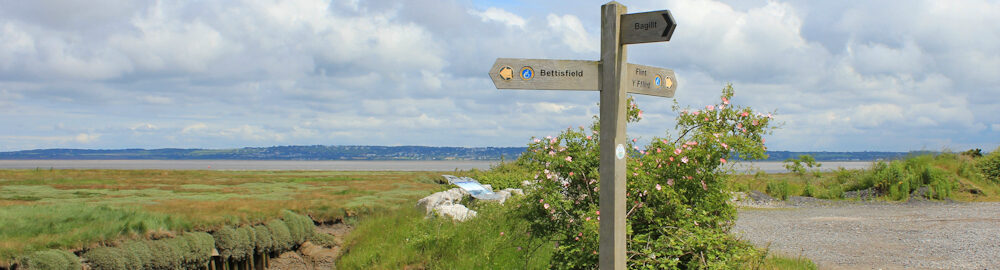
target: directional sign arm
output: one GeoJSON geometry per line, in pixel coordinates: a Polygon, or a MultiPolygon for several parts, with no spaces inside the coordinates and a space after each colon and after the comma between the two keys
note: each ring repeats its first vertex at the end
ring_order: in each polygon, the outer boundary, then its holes
{"type": "Polygon", "coordinates": [[[626,14],[621,17],[621,44],[630,44],[669,41],[676,27],[676,24],[669,10],[656,11],[640,13],[626,14]]]}
{"type": "Polygon", "coordinates": [[[498,58],[490,69],[489,74],[497,89],[527,89],[550,90],[598,90],[598,61],[537,59],[498,58]]]}
{"type": "Polygon", "coordinates": [[[628,63],[626,67],[625,87],[627,92],[631,93],[672,98],[677,88],[677,81],[673,70],[668,69],[628,63]]]}

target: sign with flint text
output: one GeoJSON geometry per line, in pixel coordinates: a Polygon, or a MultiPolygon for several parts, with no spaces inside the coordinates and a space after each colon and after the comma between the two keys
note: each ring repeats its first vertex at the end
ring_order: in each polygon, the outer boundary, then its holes
{"type": "Polygon", "coordinates": [[[628,63],[626,71],[627,81],[626,92],[647,95],[665,97],[673,97],[676,87],[676,80],[673,71],[669,69],[640,65],[628,63]]]}

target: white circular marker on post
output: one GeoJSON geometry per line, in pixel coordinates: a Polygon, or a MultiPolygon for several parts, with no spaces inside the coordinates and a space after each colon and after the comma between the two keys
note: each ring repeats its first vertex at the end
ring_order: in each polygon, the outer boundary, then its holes
{"type": "Polygon", "coordinates": [[[618,144],[616,148],[615,154],[618,160],[619,159],[623,159],[625,156],[625,149],[623,145],[622,144],[618,144]]]}

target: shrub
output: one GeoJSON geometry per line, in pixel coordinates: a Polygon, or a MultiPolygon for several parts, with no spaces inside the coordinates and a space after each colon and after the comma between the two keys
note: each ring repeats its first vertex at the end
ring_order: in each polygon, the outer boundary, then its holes
{"type": "Polygon", "coordinates": [[[211,258],[212,251],[215,247],[213,238],[210,234],[203,232],[190,232],[185,234],[181,237],[187,242],[188,249],[184,256],[183,260],[188,267],[186,268],[196,268],[201,266],[208,262],[211,258]]]}
{"type": "Polygon", "coordinates": [[[265,226],[261,225],[257,225],[253,227],[255,235],[255,241],[254,245],[257,252],[267,253],[272,250],[274,245],[270,231],[265,226]]]}
{"type": "Polygon", "coordinates": [[[956,173],[960,176],[970,180],[977,180],[975,181],[981,180],[981,175],[977,168],[975,163],[971,161],[964,161],[960,163],[956,173]]]}
{"type": "Polygon", "coordinates": [[[821,167],[823,164],[816,162],[815,158],[811,155],[800,155],[798,159],[789,158],[784,161],[785,164],[783,165],[785,169],[802,177],[803,176],[812,169],[817,169],[812,172],[818,175],[819,171],[817,168],[821,167]]]}
{"type": "Polygon", "coordinates": [[[175,238],[150,241],[148,241],[147,244],[154,255],[150,261],[150,269],[168,270],[182,268],[183,266],[183,257],[184,251],[182,248],[186,249],[187,244],[183,241],[176,241],[175,238]],[[177,242],[182,242],[182,244],[177,242]]]}
{"type": "Polygon", "coordinates": [[[340,245],[337,240],[334,236],[326,233],[316,233],[311,236],[312,237],[308,240],[314,244],[330,248],[332,248],[340,245]]]}
{"type": "MultiPolygon", "coordinates": [[[[681,135],[676,138],[655,138],[644,148],[632,145],[638,139],[627,141],[626,217],[630,229],[627,240],[630,268],[736,268],[738,262],[755,253],[752,247],[735,239],[727,233],[737,217],[735,208],[728,204],[729,193],[725,192],[728,178],[722,166],[735,156],[745,160],[763,158],[765,154],[763,135],[770,131],[771,116],[754,112],[750,109],[728,104],[733,94],[732,85],[727,85],[720,98],[721,103],[708,106],[703,110],[673,108],[678,112],[677,127],[681,135]]],[[[534,184],[522,206],[516,208],[530,224],[530,235],[550,239],[558,244],[552,259],[552,268],[587,268],[597,264],[600,177],[598,172],[599,162],[599,123],[594,122],[589,130],[568,128],[557,136],[533,140],[517,162],[532,171],[534,184]]],[[[641,112],[629,97],[626,121],[635,122],[641,119],[641,112]]]]}
{"type": "Polygon", "coordinates": [[[276,219],[267,223],[266,226],[270,232],[272,238],[273,248],[272,252],[284,252],[290,250],[295,244],[292,239],[288,226],[281,220],[276,219]]]}
{"type": "Polygon", "coordinates": [[[817,198],[828,199],[839,199],[843,198],[844,191],[841,185],[833,185],[826,190],[826,192],[820,193],[819,197],[817,198]]]}
{"type": "Polygon", "coordinates": [[[237,245],[233,253],[233,258],[237,260],[242,260],[251,257],[253,253],[255,246],[255,234],[252,229],[252,227],[246,226],[242,226],[238,228],[237,227],[236,231],[238,239],[237,245]]]}
{"type": "Polygon", "coordinates": [[[957,187],[957,182],[952,178],[948,172],[937,168],[930,168],[927,173],[928,177],[928,182],[935,199],[941,199],[950,198],[953,190],[957,187]]]}
{"type": "Polygon", "coordinates": [[[74,254],[63,250],[49,249],[51,250],[35,251],[20,259],[20,264],[23,269],[32,270],[38,269],[41,270],[71,270],[82,269],[81,261],[74,254]]]}
{"type": "Polygon", "coordinates": [[[996,183],[1000,183],[1000,146],[989,154],[980,159],[976,162],[976,166],[982,173],[985,178],[996,183]]]}
{"type": "Polygon", "coordinates": [[[145,241],[129,241],[120,247],[126,257],[126,267],[129,269],[143,269],[148,268],[151,260],[154,255],[153,252],[145,241]]]}
{"type": "Polygon", "coordinates": [[[125,270],[129,269],[127,259],[125,253],[122,249],[114,247],[98,247],[93,249],[92,249],[82,255],[82,257],[86,259],[91,268],[95,270],[125,270]]]}
{"type": "Polygon", "coordinates": [[[779,182],[768,182],[765,191],[767,194],[773,197],[778,198],[782,200],[786,200],[791,192],[791,186],[786,180],[779,182]]]}
{"type": "Polygon", "coordinates": [[[507,162],[492,166],[491,170],[485,171],[475,171],[471,176],[481,183],[491,185],[494,190],[500,190],[508,188],[521,188],[521,182],[532,178],[532,172],[528,169],[513,162],[507,162]]]}
{"type": "Polygon", "coordinates": [[[291,211],[284,210],[282,219],[288,227],[291,238],[293,242],[293,246],[304,242],[311,237],[315,230],[315,226],[312,219],[306,216],[297,214],[291,211]]]}
{"type": "Polygon", "coordinates": [[[806,197],[815,197],[818,195],[816,187],[812,185],[807,181],[806,180],[801,196],[806,197]]]}
{"type": "Polygon", "coordinates": [[[236,230],[229,226],[225,226],[212,234],[213,237],[220,256],[225,259],[242,257],[243,253],[240,249],[240,237],[236,230]]]}

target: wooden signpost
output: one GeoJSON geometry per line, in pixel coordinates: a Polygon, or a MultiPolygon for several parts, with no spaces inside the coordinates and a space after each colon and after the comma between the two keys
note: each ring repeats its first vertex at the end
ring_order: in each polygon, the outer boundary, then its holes
{"type": "Polygon", "coordinates": [[[601,23],[601,61],[530,59],[498,58],[488,73],[497,89],[587,90],[600,90],[600,165],[599,169],[600,177],[599,207],[600,211],[599,246],[599,269],[624,269],[626,265],[626,211],[625,207],[626,173],[625,161],[627,94],[632,93],[672,98],[678,85],[673,71],[669,69],[626,63],[626,44],[669,41],[676,25],[669,10],[627,14],[625,5],[612,1],[602,6],[601,23]]]}

